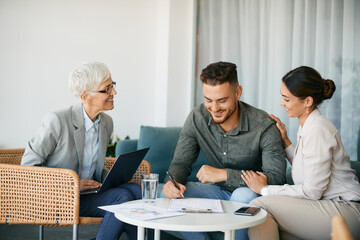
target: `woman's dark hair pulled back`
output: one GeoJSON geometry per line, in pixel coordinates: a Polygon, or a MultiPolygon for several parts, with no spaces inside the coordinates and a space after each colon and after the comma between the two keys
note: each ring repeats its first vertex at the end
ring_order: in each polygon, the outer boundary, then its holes
{"type": "Polygon", "coordinates": [[[330,99],[335,91],[336,89],[335,83],[329,79],[323,79],[318,71],[310,67],[306,66],[302,66],[292,70],[285,75],[282,80],[288,89],[294,96],[298,97],[303,100],[310,95],[314,101],[313,106],[316,107],[324,101],[322,100],[330,99]]]}

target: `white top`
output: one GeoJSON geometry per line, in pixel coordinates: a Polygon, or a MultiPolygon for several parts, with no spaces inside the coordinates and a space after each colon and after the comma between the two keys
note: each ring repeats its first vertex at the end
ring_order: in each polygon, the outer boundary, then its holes
{"type": "Polygon", "coordinates": [[[339,197],[344,200],[360,200],[360,184],[355,174],[355,170],[352,169],[349,161],[349,157],[345,152],[340,136],[335,126],[316,109],[309,115],[302,128],[300,125],[297,135],[297,147],[291,145],[285,149],[287,157],[292,165],[292,177],[295,185],[290,185],[286,184],[282,186],[271,185],[266,188],[266,195],[283,195],[316,200],[321,199],[331,199],[339,197]]]}
{"type": "MultiPolygon", "coordinates": [[[[193,231],[197,232],[218,231],[226,231],[244,228],[248,228],[263,223],[266,219],[267,213],[263,209],[254,216],[247,216],[235,215],[233,212],[243,206],[250,206],[239,202],[235,202],[222,200],[221,201],[225,213],[189,213],[179,216],[150,220],[141,220],[129,217],[119,213],[115,213],[115,217],[122,221],[136,226],[161,230],[178,231],[193,231]]],[[[169,199],[161,198],[157,198],[155,203],[157,207],[168,209],[169,199]]],[[[126,202],[122,204],[135,204],[143,200],[136,200],[134,201],[126,202]]]]}
{"type": "Polygon", "coordinates": [[[88,116],[84,108],[83,109],[84,121],[85,129],[84,150],[84,154],[83,158],[82,167],[80,170],[80,174],[79,175],[80,179],[84,178],[93,179],[94,171],[95,173],[98,158],[99,146],[99,128],[100,116],[98,116],[94,123],[88,116]]]}

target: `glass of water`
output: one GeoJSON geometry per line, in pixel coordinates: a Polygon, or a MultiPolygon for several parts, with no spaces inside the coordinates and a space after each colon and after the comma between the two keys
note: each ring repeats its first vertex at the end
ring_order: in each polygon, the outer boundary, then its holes
{"type": "Polygon", "coordinates": [[[145,203],[155,203],[157,195],[159,179],[159,174],[153,173],[149,174],[141,174],[141,184],[142,194],[142,198],[145,203]]]}

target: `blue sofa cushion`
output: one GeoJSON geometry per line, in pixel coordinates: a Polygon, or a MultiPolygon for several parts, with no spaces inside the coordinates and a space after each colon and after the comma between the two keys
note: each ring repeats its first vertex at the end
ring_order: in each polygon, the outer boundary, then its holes
{"type": "Polygon", "coordinates": [[[174,153],[181,129],[180,127],[160,127],[144,126],[140,126],[140,135],[138,140],[138,144],[137,148],[140,149],[150,147],[150,148],[145,158],[151,165],[152,171],[154,173],[159,173],[159,182],[163,182],[166,173],[165,172],[168,168],[173,158],[174,153]]]}
{"type": "MultiPolygon", "coordinates": [[[[151,165],[152,171],[154,173],[159,173],[159,182],[163,184],[166,173],[169,167],[174,155],[175,150],[180,134],[182,127],[163,127],[141,126],[140,131],[140,135],[138,141],[138,149],[150,147],[150,149],[145,158],[151,165]]],[[[198,159],[192,166],[192,172],[187,181],[198,181],[196,174],[201,166],[205,163],[205,158],[201,152],[200,153],[198,159]]]]}
{"type": "Polygon", "coordinates": [[[126,140],[119,141],[116,143],[115,154],[116,158],[119,154],[127,153],[129,152],[136,151],[137,150],[138,140],[136,139],[128,139],[126,140]]]}
{"type": "Polygon", "coordinates": [[[350,161],[351,167],[353,169],[356,171],[356,175],[359,180],[360,180],[360,162],[359,160],[357,161],[350,161]]]}

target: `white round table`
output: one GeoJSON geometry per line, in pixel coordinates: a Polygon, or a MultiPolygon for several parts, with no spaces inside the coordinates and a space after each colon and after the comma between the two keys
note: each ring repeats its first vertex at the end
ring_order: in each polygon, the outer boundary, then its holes
{"type": "MultiPolygon", "coordinates": [[[[189,213],[179,216],[150,220],[140,220],[125,216],[120,213],[116,213],[115,216],[122,221],[133,225],[138,226],[138,240],[144,240],[145,228],[149,228],[154,229],[154,240],[160,240],[160,230],[178,231],[201,232],[207,232],[220,231],[224,232],[224,240],[230,240],[235,239],[235,230],[245,228],[247,228],[261,224],[266,220],[267,213],[263,209],[254,216],[247,216],[235,215],[234,211],[245,205],[244,203],[221,200],[224,213],[189,213]]],[[[170,199],[157,198],[155,206],[167,209],[170,199]]],[[[137,200],[124,203],[122,204],[133,204],[143,200],[137,200]]]]}

